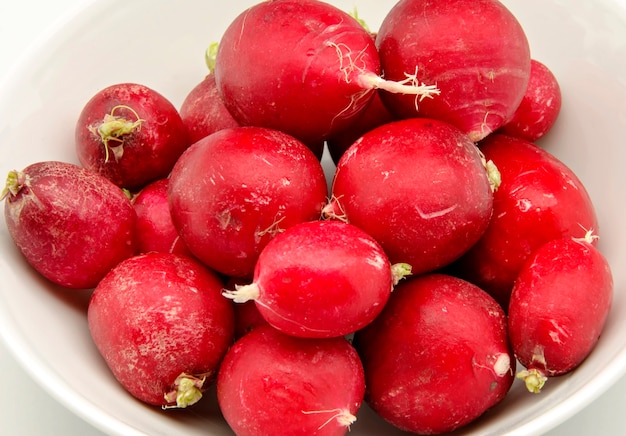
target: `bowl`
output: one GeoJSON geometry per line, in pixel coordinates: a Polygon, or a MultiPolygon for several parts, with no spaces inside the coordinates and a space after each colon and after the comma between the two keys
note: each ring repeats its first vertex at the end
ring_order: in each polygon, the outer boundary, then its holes
{"type": "MultiPolygon", "coordinates": [[[[600,247],[612,266],[615,282],[614,303],[602,337],[591,355],[571,374],[549,380],[540,395],[530,395],[518,380],[504,401],[464,430],[484,435],[541,434],[565,420],[599,396],[626,372],[626,257],[626,229],[622,222],[626,212],[623,190],[626,186],[626,172],[621,167],[626,160],[622,129],[626,122],[626,1],[608,0],[507,0],[502,2],[511,9],[526,31],[534,58],[548,65],[560,81],[564,105],[559,119],[551,132],[539,144],[567,164],[585,184],[596,207],[600,222],[600,247]]],[[[28,55],[0,86],[0,175],[41,160],[60,160],[77,163],[73,141],[73,128],[82,106],[98,90],[116,82],[138,82],[158,90],[179,107],[186,95],[205,75],[204,52],[208,44],[217,40],[233,18],[255,1],[145,0],[103,0],[91,2],[28,55]]],[[[220,414],[213,395],[190,409],[164,411],[140,403],[124,391],[111,374],[91,341],[85,317],[90,292],[61,290],[36,274],[16,249],[2,221],[0,228],[0,332],[4,341],[23,367],[58,401],[90,423],[109,434],[157,434],[214,435],[232,434],[220,414]]],[[[331,0],[345,11],[357,6],[361,17],[375,30],[395,1],[331,0]]],[[[400,434],[363,405],[350,435],[400,434]]],[[[323,161],[330,178],[333,168],[327,154],[323,161]]]]}

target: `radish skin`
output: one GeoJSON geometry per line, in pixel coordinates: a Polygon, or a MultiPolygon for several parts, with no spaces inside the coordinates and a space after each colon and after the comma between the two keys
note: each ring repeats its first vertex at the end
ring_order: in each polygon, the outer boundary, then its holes
{"type": "Polygon", "coordinates": [[[603,255],[592,243],[596,237],[589,230],[584,238],[561,238],[546,243],[533,253],[521,269],[512,291],[509,309],[509,328],[512,346],[517,358],[526,368],[518,373],[517,377],[523,380],[528,390],[533,393],[539,393],[548,378],[565,374],[578,367],[589,354],[599,339],[612,303],[613,279],[609,264],[603,255]]]}

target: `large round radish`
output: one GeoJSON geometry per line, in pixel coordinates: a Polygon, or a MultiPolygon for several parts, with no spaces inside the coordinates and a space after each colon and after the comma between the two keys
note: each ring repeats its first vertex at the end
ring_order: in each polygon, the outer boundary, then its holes
{"type": "MultiPolygon", "coordinates": [[[[377,88],[411,94],[413,99],[436,94],[434,87],[422,85],[404,76],[400,79],[403,83],[388,82],[380,77],[380,62],[374,42],[369,32],[355,19],[345,12],[327,3],[315,0],[275,0],[261,2],[241,13],[227,28],[219,44],[215,71],[216,83],[226,105],[235,118],[244,125],[256,125],[282,130],[309,144],[316,144],[349,126],[366,106],[377,88]]],[[[416,66],[411,65],[405,72],[413,74],[416,66]]]]}
{"type": "Polygon", "coordinates": [[[75,145],[79,161],[82,165],[103,175],[119,186],[130,189],[141,188],[150,182],[167,176],[178,158],[190,144],[185,126],[177,110],[169,100],[155,90],[143,85],[132,83],[122,83],[109,86],[97,92],[85,105],[81,112],[75,128],[75,145]]]}
{"type": "Polygon", "coordinates": [[[520,24],[511,12],[498,0],[440,0],[436,1],[416,0],[400,0],[391,10],[381,24],[376,41],[385,77],[389,80],[402,80],[408,72],[416,69],[417,79],[424,82],[436,84],[441,93],[437,98],[417,102],[414,97],[395,94],[383,93],[382,97],[389,108],[397,116],[405,118],[419,115],[448,121],[469,135],[473,141],[478,141],[505,123],[515,111],[523,98],[530,76],[530,53],[528,41],[520,24]]]}
{"type": "Polygon", "coordinates": [[[154,251],[179,254],[191,256],[190,252],[174,226],[169,209],[168,194],[169,178],[164,178],[150,183],[146,186],[131,200],[137,215],[136,233],[137,237],[138,253],[145,253],[154,251]]]}
{"type": "Polygon", "coordinates": [[[365,399],[381,417],[403,430],[421,434],[438,434],[454,430],[468,424],[504,398],[512,385],[515,362],[508,343],[506,318],[504,312],[490,296],[476,286],[457,278],[441,274],[427,274],[399,283],[382,313],[371,325],[356,333],[354,343],[362,359],[365,372],[367,390],[365,399]]]}
{"type": "Polygon", "coordinates": [[[327,197],[327,186],[321,163],[306,146],[289,135],[275,130],[257,127],[237,127],[216,132],[195,143],[181,157],[170,175],[169,198],[170,210],[174,224],[190,251],[208,266],[226,275],[243,277],[252,276],[258,256],[262,249],[273,237],[300,222],[318,219],[327,197]]]}
{"type": "Polygon", "coordinates": [[[524,379],[528,390],[535,393],[539,393],[547,378],[567,373],[578,367],[589,354],[599,339],[611,306],[613,290],[613,278],[608,262],[599,250],[590,243],[594,237],[589,232],[585,238],[564,238],[551,241],[542,246],[532,254],[522,268],[513,288],[509,308],[509,327],[511,343],[516,357],[526,368],[518,373],[518,377],[524,379]]]}
{"type": "Polygon", "coordinates": [[[351,146],[339,161],[332,186],[332,201],[323,209],[326,216],[342,219],[361,228],[374,237],[384,248],[392,263],[405,262],[411,265],[415,274],[439,268],[458,258],[478,240],[486,228],[492,213],[493,193],[485,165],[477,148],[464,133],[445,122],[423,118],[415,118],[385,124],[365,134],[351,146]]]}
{"type": "Polygon", "coordinates": [[[200,400],[202,393],[215,378],[219,363],[233,340],[234,318],[232,305],[219,294],[223,283],[215,274],[191,258],[168,253],[150,253],[133,257],[117,265],[96,287],[88,306],[88,324],[95,345],[117,380],[133,396],[149,404],[167,407],[187,407],[200,400]]]}
{"type": "Polygon", "coordinates": [[[493,133],[479,145],[486,158],[494,162],[501,175],[501,185],[494,195],[494,213],[486,231],[479,241],[457,263],[457,273],[462,277],[476,284],[496,298],[506,310],[513,283],[523,263],[532,252],[548,241],[563,237],[583,237],[589,229],[598,233],[598,223],[592,202],[581,180],[562,162],[545,150],[525,140],[493,133]]]}
{"type": "Polygon", "coordinates": [[[92,288],[117,264],[136,253],[135,232],[136,214],[128,198],[121,189],[99,174],[69,163],[48,161],[34,163],[19,171],[10,171],[2,196],[5,200],[4,214],[8,230],[14,242],[29,263],[40,273],[52,282],[65,287],[82,289],[92,288]]]}
{"type": "Polygon", "coordinates": [[[235,291],[228,290],[223,294],[238,303],[254,300],[262,316],[274,327],[288,334],[296,336],[317,338],[342,336],[352,333],[368,324],[380,313],[388,299],[394,283],[410,271],[408,265],[402,264],[392,267],[384,251],[374,239],[357,227],[337,221],[314,221],[295,225],[268,243],[259,257],[255,270],[253,284],[237,286],[235,291]]]}
{"type": "Polygon", "coordinates": [[[364,396],[364,378],[362,365],[356,352],[344,338],[306,339],[288,336],[267,325],[254,330],[235,343],[226,355],[219,371],[217,383],[217,395],[220,408],[231,429],[239,436],[278,435],[292,436],[299,435],[336,436],[346,434],[355,420],[364,396]]]}
{"type": "Polygon", "coordinates": [[[530,79],[522,101],[511,118],[499,129],[500,133],[519,137],[532,142],[536,141],[545,135],[553,126],[560,112],[562,99],[559,82],[550,69],[545,65],[535,59],[531,59],[530,79]]]}

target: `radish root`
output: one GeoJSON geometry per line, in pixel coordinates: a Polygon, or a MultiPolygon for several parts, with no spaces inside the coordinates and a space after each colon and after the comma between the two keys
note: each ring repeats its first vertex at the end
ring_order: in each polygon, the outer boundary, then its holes
{"type": "Polygon", "coordinates": [[[235,285],[235,290],[224,289],[222,293],[223,296],[233,300],[236,303],[244,303],[250,300],[255,300],[259,297],[260,293],[259,286],[255,283],[245,285],[235,285]]]}
{"type": "Polygon", "coordinates": [[[348,217],[339,200],[340,197],[337,197],[333,195],[327,205],[322,208],[321,214],[324,219],[331,219],[338,220],[345,223],[348,223],[348,217]]]}
{"type": "Polygon", "coordinates": [[[357,418],[346,409],[340,409],[335,409],[310,411],[306,411],[302,410],[302,414],[318,414],[335,413],[316,429],[320,430],[331,422],[336,419],[341,426],[349,427],[355,422],[357,418]]]}

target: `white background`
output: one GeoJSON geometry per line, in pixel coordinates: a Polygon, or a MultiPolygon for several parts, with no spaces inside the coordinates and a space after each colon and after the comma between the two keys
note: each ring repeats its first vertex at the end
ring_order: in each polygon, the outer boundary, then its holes
{"type": "MultiPolygon", "coordinates": [[[[59,404],[29,377],[2,343],[0,343],[0,411],[1,433],[5,435],[72,435],[93,436],[103,434],[59,404]]],[[[35,40],[44,36],[60,17],[89,0],[20,0],[16,2],[8,0],[0,0],[0,80],[17,60],[21,52],[35,40]]],[[[626,435],[626,415],[624,408],[626,401],[626,377],[585,409],[569,420],[547,434],[549,436],[626,435]]]]}

